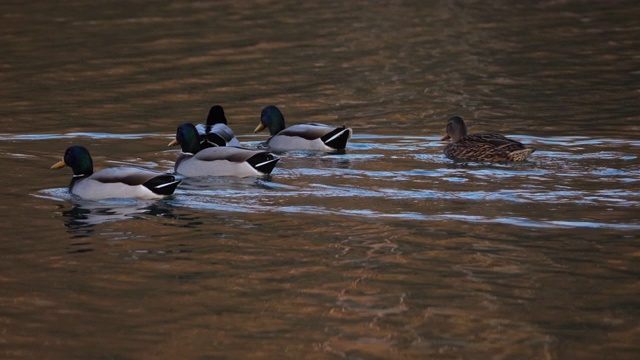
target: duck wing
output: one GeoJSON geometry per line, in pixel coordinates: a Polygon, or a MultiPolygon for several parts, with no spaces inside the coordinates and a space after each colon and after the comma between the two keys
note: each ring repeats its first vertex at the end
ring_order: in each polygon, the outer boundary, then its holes
{"type": "Polygon", "coordinates": [[[525,146],[521,143],[515,140],[506,137],[501,134],[497,133],[480,133],[478,134],[468,135],[464,137],[460,140],[462,142],[467,141],[480,143],[487,144],[494,147],[508,152],[525,149],[525,146]]]}
{"type": "Polygon", "coordinates": [[[101,170],[91,175],[88,179],[104,184],[121,184],[133,187],[138,186],[144,186],[154,193],[160,195],[171,195],[175,190],[181,180],[170,174],[162,173],[150,170],[130,167],[117,167],[115,168],[109,168],[101,170]]]}
{"type": "Polygon", "coordinates": [[[525,161],[528,156],[536,150],[532,148],[526,148],[522,143],[495,133],[486,133],[465,136],[459,140],[451,143],[446,146],[443,153],[448,157],[455,160],[482,161],[498,162],[525,161]]]}
{"type": "Polygon", "coordinates": [[[333,149],[340,150],[344,149],[352,134],[352,130],[343,126],[338,127],[317,123],[306,123],[293,125],[281,131],[269,140],[268,145],[275,148],[290,149],[323,150],[329,150],[333,149]]]}
{"type": "Polygon", "coordinates": [[[94,173],[91,177],[94,180],[104,183],[116,183],[118,182],[133,186],[141,185],[161,174],[150,170],[148,170],[130,167],[117,167],[113,168],[107,168],[94,173]]]}
{"type": "Polygon", "coordinates": [[[182,153],[176,162],[175,170],[183,174],[189,176],[251,176],[271,173],[280,158],[267,151],[254,150],[235,147],[212,147],[201,150],[194,155],[182,153]]]}
{"type": "Polygon", "coordinates": [[[208,125],[200,124],[196,126],[201,142],[201,146],[211,147],[212,146],[237,146],[239,143],[232,129],[225,124],[219,123],[212,125],[208,125]]]}
{"type": "Polygon", "coordinates": [[[207,148],[200,151],[192,157],[200,161],[219,161],[224,160],[232,162],[243,162],[260,151],[242,148],[234,147],[219,147],[215,148],[207,148]]]}
{"type": "Polygon", "coordinates": [[[335,130],[336,127],[318,123],[308,123],[304,124],[296,124],[288,127],[279,132],[277,135],[282,135],[295,137],[299,137],[303,138],[307,140],[313,140],[318,139],[322,137],[335,130]]]}

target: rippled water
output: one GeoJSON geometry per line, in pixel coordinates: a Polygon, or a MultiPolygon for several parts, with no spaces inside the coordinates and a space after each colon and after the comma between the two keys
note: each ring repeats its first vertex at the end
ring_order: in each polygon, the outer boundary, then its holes
{"type": "Polygon", "coordinates": [[[43,3],[0,3],[0,83],[0,158],[5,169],[0,206],[4,217],[0,247],[0,358],[147,359],[204,358],[472,358],[633,359],[640,350],[638,260],[640,155],[638,7],[634,2],[547,1],[535,3],[435,2],[248,2],[99,3],[78,1],[43,3]],[[286,153],[270,177],[254,179],[186,179],[172,198],[157,201],[113,200],[94,202],[74,199],[66,192],[71,170],[49,170],[71,143],[88,146],[97,168],[131,165],[163,171],[172,169],[178,150],[166,146],[181,121],[203,122],[210,105],[221,103],[241,143],[259,148],[267,136],[251,134],[264,104],[279,104],[289,123],[312,121],[349,125],[355,134],[344,154],[286,153]],[[519,164],[457,163],[444,158],[442,137],[448,116],[463,115],[472,132],[500,131],[537,149],[528,162],[519,164]]]}

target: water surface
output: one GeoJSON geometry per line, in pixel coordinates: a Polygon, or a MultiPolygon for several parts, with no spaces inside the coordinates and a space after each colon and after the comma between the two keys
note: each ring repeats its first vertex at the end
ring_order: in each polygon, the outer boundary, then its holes
{"type": "Polygon", "coordinates": [[[639,207],[640,155],[638,7],[634,2],[547,1],[535,3],[431,2],[239,2],[73,2],[3,2],[0,6],[0,83],[0,156],[4,169],[0,207],[4,217],[0,245],[0,354],[2,358],[146,359],[271,358],[340,359],[427,358],[633,359],[639,351],[639,207]],[[181,121],[201,122],[215,103],[224,105],[231,126],[245,146],[259,147],[267,135],[252,135],[263,105],[278,104],[289,123],[312,121],[350,125],[355,134],[344,154],[286,153],[270,177],[257,179],[187,179],[172,198],[157,201],[115,200],[95,202],[73,199],[67,191],[71,170],[48,170],[72,143],[89,147],[97,168],[130,165],[162,171],[171,170],[178,150],[166,147],[181,121]],[[499,131],[538,150],[523,164],[454,163],[442,156],[444,127],[451,115],[464,116],[472,132],[499,131]]]}

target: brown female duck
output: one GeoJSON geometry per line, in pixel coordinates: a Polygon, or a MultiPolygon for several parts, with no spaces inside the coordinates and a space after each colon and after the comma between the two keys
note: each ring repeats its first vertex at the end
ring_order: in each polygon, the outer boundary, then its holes
{"type": "Polygon", "coordinates": [[[522,143],[508,138],[498,133],[486,133],[467,135],[467,128],[462,118],[458,116],[454,116],[449,119],[447,123],[446,134],[442,139],[443,141],[451,138],[451,142],[444,148],[444,153],[448,158],[456,160],[496,162],[521,162],[526,160],[529,155],[535,151],[535,149],[525,147],[522,143]]]}

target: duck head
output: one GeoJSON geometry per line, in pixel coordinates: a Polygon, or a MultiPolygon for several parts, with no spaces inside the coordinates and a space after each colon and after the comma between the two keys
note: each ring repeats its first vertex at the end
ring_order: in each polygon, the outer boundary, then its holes
{"type": "Polygon", "coordinates": [[[458,141],[458,140],[467,135],[467,129],[465,124],[463,120],[460,116],[454,116],[449,119],[447,123],[446,131],[446,135],[441,138],[442,141],[450,139],[454,142],[458,141]]]}
{"type": "Polygon", "coordinates": [[[225,116],[223,107],[219,105],[213,105],[210,110],[207,118],[206,125],[212,125],[220,123],[223,124],[227,125],[227,120],[225,116]]]}
{"type": "Polygon", "coordinates": [[[67,148],[62,160],[51,166],[51,169],[58,169],[67,166],[71,167],[75,177],[84,176],[90,176],[93,172],[93,166],[92,159],[89,152],[85,147],[79,145],[75,145],[67,148]]]}
{"type": "Polygon", "coordinates": [[[183,153],[189,153],[193,154],[197,153],[200,149],[200,138],[198,133],[195,127],[192,123],[184,123],[177,127],[176,138],[169,143],[168,146],[180,145],[183,153]]]}
{"type": "Polygon", "coordinates": [[[253,132],[256,133],[265,129],[268,128],[272,136],[283,130],[285,127],[285,122],[284,117],[280,110],[274,105],[269,105],[262,110],[261,115],[260,123],[253,132]]]}

